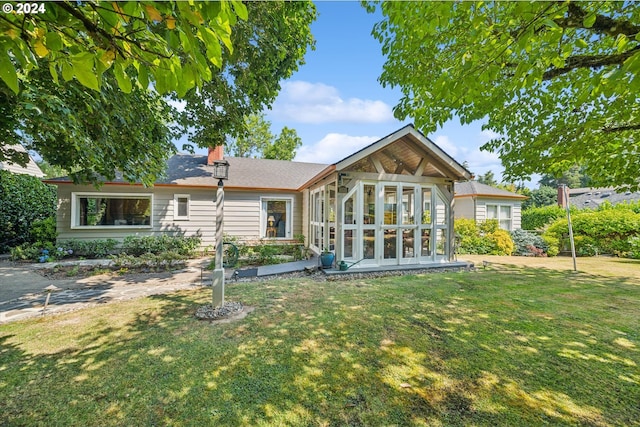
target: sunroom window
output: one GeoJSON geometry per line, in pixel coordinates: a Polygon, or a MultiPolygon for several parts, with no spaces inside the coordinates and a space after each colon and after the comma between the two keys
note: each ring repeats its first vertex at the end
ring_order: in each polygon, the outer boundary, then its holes
{"type": "Polygon", "coordinates": [[[73,194],[72,199],[72,227],[130,227],[151,226],[152,210],[152,199],[151,195],[111,194],[73,194]]]}

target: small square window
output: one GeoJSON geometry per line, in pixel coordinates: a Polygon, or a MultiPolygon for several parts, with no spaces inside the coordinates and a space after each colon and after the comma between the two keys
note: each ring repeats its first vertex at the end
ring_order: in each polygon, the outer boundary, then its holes
{"type": "Polygon", "coordinates": [[[189,220],[189,213],[190,195],[174,195],[174,220],[189,220]]]}

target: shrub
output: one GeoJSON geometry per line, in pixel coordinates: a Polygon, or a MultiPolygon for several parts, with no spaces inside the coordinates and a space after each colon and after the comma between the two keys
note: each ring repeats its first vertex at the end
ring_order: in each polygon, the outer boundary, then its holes
{"type": "Polygon", "coordinates": [[[490,220],[479,223],[472,219],[457,219],[454,224],[456,235],[459,240],[457,251],[460,254],[490,254],[509,255],[513,252],[514,244],[508,232],[499,228],[497,220],[490,220]]]}
{"type": "Polygon", "coordinates": [[[56,223],[56,217],[49,217],[41,220],[35,220],[32,224],[30,230],[30,238],[35,242],[46,242],[55,243],[57,238],[56,223]]]}
{"type": "Polygon", "coordinates": [[[201,239],[200,235],[186,237],[183,235],[177,235],[171,236],[165,234],[157,236],[127,236],[122,243],[122,251],[135,256],[139,256],[147,253],[158,254],[166,252],[176,252],[181,255],[186,256],[192,256],[200,245],[201,239]]]}
{"type": "MultiPolygon", "coordinates": [[[[594,211],[579,211],[572,215],[572,222],[574,238],[576,245],[576,253],[586,257],[597,254],[612,254],[623,256],[632,251],[632,246],[629,242],[633,242],[632,238],[640,235],[640,214],[626,206],[610,206],[594,211]]],[[[549,227],[543,236],[557,238],[559,250],[568,250],[570,246],[568,231],[568,224],[566,219],[559,219],[549,227]]]]}
{"type": "Polygon", "coordinates": [[[32,237],[30,232],[33,222],[51,217],[55,217],[57,198],[55,187],[43,183],[37,178],[29,175],[15,174],[5,170],[0,170],[0,252],[4,252],[10,248],[26,243],[34,243],[37,239],[32,237]]]}
{"type": "Polygon", "coordinates": [[[489,243],[491,247],[488,254],[495,255],[511,255],[514,250],[514,244],[508,231],[500,229],[495,231],[487,234],[485,238],[489,243]]]}
{"type": "Polygon", "coordinates": [[[529,231],[519,229],[511,231],[511,235],[514,245],[514,254],[524,256],[543,256],[547,254],[548,250],[548,245],[543,239],[543,238],[529,231]]]}
{"type": "Polygon", "coordinates": [[[551,206],[534,207],[523,210],[521,214],[521,227],[526,230],[539,230],[543,229],[548,225],[565,216],[566,210],[556,205],[549,205],[551,206]]]}
{"type": "Polygon", "coordinates": [[[118,242],[116,239],[78,240],[73,239],[58,243],[72,250],[75,256],[89,258],[105,258],[109,255],[115,252],[118,242]]]}

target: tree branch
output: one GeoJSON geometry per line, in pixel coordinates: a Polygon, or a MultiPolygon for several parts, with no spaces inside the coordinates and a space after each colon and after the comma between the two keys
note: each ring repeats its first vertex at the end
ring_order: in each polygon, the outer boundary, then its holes
{"type": "Polygon", "coordinates": [[[598,14],[592,27],[589,28],[585,27],[583,21],[587,14],[577,3],[571,2],[568,6],[568,13],[566,18],[556,19],[555,22],[560,26],[564,28],[579,28],[589,30],[596,33],[605,34],[609,36],[616,37],[621,33],[630,38],[635,37],[640,31],[640,27],[626,20],[619,20],[606,16],[598,14]]]}
{"type": "Polygon", "coordinates": [[[634,124],[618,126],[612,126],[603,128],[602,131],[605,133],[609,133],[620,132],[630,130],[640,130],[640,123],[636,124],[634,124]]]}
{"type": "Polygon", "coordinates": [[[595,68],[613,65],[622,65],[623,62],[633,55],[640,51],[640,45],[623,53],[615,55],[580,55],[569,57],[565,62],[565,66],[560,68],[553,68],[546,71],[543,75],[543,80],[549,80],[576,69],[583,68],[595,68]]]}

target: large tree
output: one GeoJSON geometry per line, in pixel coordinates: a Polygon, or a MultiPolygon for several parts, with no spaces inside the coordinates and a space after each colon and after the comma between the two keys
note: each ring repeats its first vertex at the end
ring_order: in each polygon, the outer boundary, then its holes
{"type": "Polygon", "coordinates": [[[533,173],[546,173],[558,176],[575,165],[581,165],[597,186],[622,186],[639,189],[640,148],[640,2],[390,2],[382,2],[383,20],[374,27],[374,36],[380,41],[387,59],[380,80],[383,84],[401,88],[403,95],[394,111],[398,118],[413,117],[417,126],[429,133],[456,115],[464,123],[486,119],[485,127],[500,135],[484,145],[484,149],[498,152],[506,169],[506,179],[526,179],[533,173]]]}
{"type": "MultiPolygon", "coordinates": [[[[126,13],[124,18],[131,20],[129,38],[141,37],[148,41],[160,34],[168,40],[168,45],[161,42],[156,46],[168,49],[171,56],[188,62],[190,55],[205,62],[193,63],[199,68],[192,83],[185,64],[180,74],[170,67],[163,67],[162,55],[142,67],[136,67],[136,57],[154,53],[136,50],[141,46],[131,47],[130,65],[120,72],[116,60],[106,69],[94,58],[90,72],[99,80],[98,88],[88,89],[86,78],[56,79],[56,69],[66,62],[68,52],[82,51],[84,44],[63,43],[67,50],[36,59],[37,68],[20,73],[22,83],[17,94],[0,80],[0,159],[25,163],[26,157],[10,150],[10,144],[20,143],[37,152],[50,164],[68,170],[76,181],[95,182],[103,178],[112,179],[119,170],[127,180],[151,184],[164,169],[165,161],[174,151],[171,141],[175,134],[173,125],[181,123],[190,130],[193,144],[200,146],[219,145],[229,135],[242,133],[244,116],[270,105],[279,90],[279,80],[288,76],[297,68],[312,40],[309,27],[316,10],[310,2],[290,4],[279,2],[247,3],[252,15],[236,23],[233,34],[221,42],[202,36],[197,43],[190,44],[188,32],[214,34],[231,21],[199,19],[193,27],[178,19],[180,13],[211,16],[233,3],[238,9],[245,9],[244,4],[226,2],[211,6],[192,5],[193,11],[188,13],[184,2],[159,3],[147,2],[134,7],[124,3],[83,2],[62,4],[63,10],[93,12],[96,24],[109,25],[99,18],[106,8],[138,10],[144,16],[134,19],[126,13]],[[168,106],[161,93],[169,90],[175,98],[187,97],[187,106],[183,115],[179,115],[168,106]],[[208,67],[220,48],[220,68],[208,67]],[[160,11],[162,19],[144,22],[154,10],[160,11]],[[170,3],[179,13],[169,16],[170,3]],[[194,82],[202,86],[195,90],[194,82]]],[[[18,66],[22,62],[10,57],[11,64],[18,66]]],[[[48,13],[57,9],[47,3],[48,13]]],[[[115,44],[126,42],[117,36],[115,44]]],[[[97,41],[81,41],[90,45],[97,41]]],[[[80,34],[81,39],[90,35],[80,34]]]]}
{"type": "Polygon", "coordinates": [[[185,97],[186,104],[181,121],[188,127],[190,142],[201,147],[220,145],[229,137],[241,137],[249,131],[244,118],[268,108],[275,99],[281,87],[279,82],[290,77],[304,61],[304,56],[308,48],[315,45],[310,29],[310,25],[316,17],[316,7],[309,1],[296,1],[292,2],[247,2],[249,20],[238,22],[231,37],[234,48],[233,53],[224,53],[221,71],[201,87],[190,90],[185,97]]]}
{"type": "Polygon", "coordinates": [[[231,156],[284,160],[291,160],[295,157],[297,149],[302,145],[302,141],[295,130],[284,126],[277,138],[271,131],[271,122],[267,121],[262,113],[257,114],[251,114],[245,118],[245,128],[239,137],[231,138],[227,141],[227,147],[231,156]]]}

